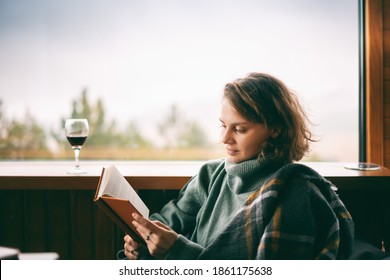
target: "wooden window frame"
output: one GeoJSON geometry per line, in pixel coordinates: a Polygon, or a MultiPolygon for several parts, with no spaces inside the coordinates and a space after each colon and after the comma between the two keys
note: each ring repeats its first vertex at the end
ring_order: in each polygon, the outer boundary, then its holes
{"type": "Polygon", "coordinates": [[[384,152],[384,103],[383,88],[384,78],[383,74],[384,70],[383,31],[383,0],[359,0],[360,44],[360,96],[359,100],[360,104],[359,113],[359,157],[360,161],[374,162],[381,165],[385,165],[384,152]]]}

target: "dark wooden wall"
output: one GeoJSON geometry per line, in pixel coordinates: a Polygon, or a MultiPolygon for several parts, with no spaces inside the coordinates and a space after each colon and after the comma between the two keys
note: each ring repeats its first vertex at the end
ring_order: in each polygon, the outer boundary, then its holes
{"type": "Polygon", "coordinates": [[[338,192],[340,197],[352,215],[355,225],[355,238],[362,239],[372,244],[377,248],[384,249],[388,252],[390,252],[390,204],[388,203],[390,195],[390,190],[380,190],[358,189],[352,190],[341,190],[338,192]]]}
{"type": "MultiPolygon", "coordinates": [[[[100,211],[93,202],[94,191],[90,190],[0,190],[0,245],[11,247],[17,247],[23,252],[48,252],[53,251],[59,253],[61,259],[81,260],[86,259],[115,259],[117,251],[123,247],[123,239],[124,233],[100,211]]],[[[390,194],[390,189],[380,189],[374,190],[355,188],[339,190],[340,196],[352,214],[356,225],[357,235],[363,238],[378,247],[382,248],[382,240],[386,245],[386,250],[390,252],[390,205],[388,201],[390,194]]],[[[152,212],[158,211],[166,202],[177,196],[178,190],[144,190],[138,192],[152,212]]]]}
{"type": "MultiPolygon", "coordinates": [[[[61,259],[115,259],[115,253],[123,247],[123,239],[124,233],[114,224],[105,215],[93,202],[94,191],[90,190],[0,190],[0,245],[19,248],[23,252],[48,252],[53,251],[59,253],[61,259]]],[[[139,190],[140,195],[153,212],[157,211],[168,201],[177,195],[178,191],[172,190],[139,190]]]]}

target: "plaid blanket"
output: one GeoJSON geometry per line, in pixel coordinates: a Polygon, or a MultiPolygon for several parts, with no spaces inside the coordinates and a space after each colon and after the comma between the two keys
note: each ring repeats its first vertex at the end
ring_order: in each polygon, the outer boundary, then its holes
{"type": "Polygon", "coordinates": [[[281,168],[255,192],[249,197],[244,205],[225,229],[212,243],[207,246],[199,256],[199,259],[346,259],[351,253],[353,245],[354,225],[351,216],[333,189],[333,185],[312,169],[304,165],[291,163],[281,168]]]}

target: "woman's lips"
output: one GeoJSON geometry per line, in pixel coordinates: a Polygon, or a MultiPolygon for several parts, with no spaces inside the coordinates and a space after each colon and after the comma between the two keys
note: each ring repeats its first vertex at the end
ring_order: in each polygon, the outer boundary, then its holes
{"type": "Polygon", "coordinates": [[[226,153],[230,156],[232,156],[238,153],[238,150],[226,148],[226,153]]]}

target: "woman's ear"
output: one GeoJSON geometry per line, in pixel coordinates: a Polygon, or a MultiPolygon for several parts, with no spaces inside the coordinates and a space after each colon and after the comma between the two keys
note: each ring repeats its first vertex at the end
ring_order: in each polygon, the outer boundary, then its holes
{"type": "Polygon", "coordinates": [[[280,128],[273,128],[271,131],[271,138],[275,138],[274,139],[278,137],[280,134],[280,128]]]}

